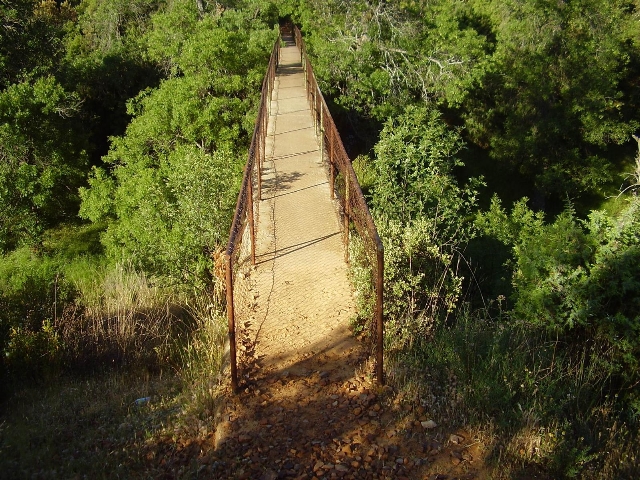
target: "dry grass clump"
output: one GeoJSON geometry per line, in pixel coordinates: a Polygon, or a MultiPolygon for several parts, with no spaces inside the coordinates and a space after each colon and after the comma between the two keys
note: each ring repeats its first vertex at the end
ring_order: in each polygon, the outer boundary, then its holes
{"type": "Polygon", "coordinates": [[[563,352],[558,340],[523,330],[517,325],[469,315],[459,317],[456,324],[441,326],[432,337],[415,342],[410,349],[389,352],[386,365],[387,378],[407,404],[422,408],[425,415],[437,422],[442,439],[446,439],[446,434],[461,429],[481,445],[485,453],[484,462],[492,478],[583,478],[587,479],[636,478],[640,474],[637,423],[622,407],[622,393],[616,395],[614,385],[595,362],[588,362],[588,345],[580,351],[563,352]]]}
{"type": "Polygon", "coordinates": [[[7,478],[75,478],[79,475],[98,478],[156,478],[146,462],[157,449],[176,447],[194,439],[210,441],[217,402],[226,378],[222,373],[226,324],[216,295],[202,290],[187,292],[157,285],[149,277],[129,266],[97,267],[90,271],[85,264],[75,272],[69,271],[68,278],[76,288],[75,303],[60,310],[55,320],[57,334],[61,339],[69,374],[57,375],[56,381],[35,385],[28,383],[16,385],[0,412],[0,469],[7,478]],[[115,365],[125,368],[106,368],[115,365]]]}
{"type": "Polygon", "coordinates": [[[174,356],[176,347],[195,327],[195,320],[185,307],[186,296],[175,289],[154,285],[145,274],[129,266],[119,264],[114,267],[98,267],[89,275],[71,279],[78,293],[75,304],[67,305],[55,325],[65,346],[67,361],[76,366],[84,366],[120,364],[138,364],[148,368],[155,368],[160,364],[170,362],[174,356]]]}

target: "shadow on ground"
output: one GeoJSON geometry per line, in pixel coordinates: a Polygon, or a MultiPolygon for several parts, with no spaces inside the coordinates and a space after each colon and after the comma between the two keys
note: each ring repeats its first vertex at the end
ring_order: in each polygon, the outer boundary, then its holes
{"type": "Polygon", "coordinates": [[[300,358],[285,370],[261,367],[261,359],[255,357],[252,343],[246,336],[242,341],[241,383],[240,392],[234,396],[228,391],[217,415],[217,428],[207,438],[178,445],[170,439],[150,444],[144,454],[157,478],[173,478],[180,469],[189,465],[194,478],[262,479],[318,479],[343,478],[347,479],[410,478],[450,480],[485,478],[480,448],[463,431],[448,432],[439,427],[428,428],[429,415],[424,408],[402,406],[391,388],[377,386],[371,377],[372,366],[364,349],[359,346],[345,350],[345,345],[333,344],[300,358]]]}

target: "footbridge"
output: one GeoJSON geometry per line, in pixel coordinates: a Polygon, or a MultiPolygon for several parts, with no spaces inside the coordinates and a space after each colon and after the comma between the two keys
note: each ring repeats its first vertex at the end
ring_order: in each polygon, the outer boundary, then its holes
{"type": "Polygon", "coordinates": [[[367,352],[372,354],[376,379],[383,383],[383,248],[352,165],[316,80],[300,30],[284,31],[274,45],[263,86],[260,106],[225,256],[227,313],[229,330],[229,353],[232,387],[235,392],[252,374],[252,360],[283,370],[312,355],[339,354],[358,347],[349,327],[358,310],[367,317],[363,336],[367,352]],[[356,300],[350,278],[350,267],[370,281],[369,291],[356,300]]]}

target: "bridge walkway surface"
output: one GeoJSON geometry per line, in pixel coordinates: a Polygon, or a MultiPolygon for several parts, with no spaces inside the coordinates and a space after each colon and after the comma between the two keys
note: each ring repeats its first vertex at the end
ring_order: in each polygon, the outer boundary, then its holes
{"type": "Polygon", "coordinates": [[[328,179],[305,90],[305,77],[300,59],[300,51],[290,37],[282,49],[272,97],[265,149],[266,155],[262,171],[262,198],[257,208],[256,239],[256,267],[250,276],[250,286],[255,302],[246,333],[255,344],[255,353],[264,365],[286,368],[300,360],[322,352],[342,353],[359,345],[350,333],[349,321],[356,312],[347,269],[338,207],[331,198],[328,179]]]}

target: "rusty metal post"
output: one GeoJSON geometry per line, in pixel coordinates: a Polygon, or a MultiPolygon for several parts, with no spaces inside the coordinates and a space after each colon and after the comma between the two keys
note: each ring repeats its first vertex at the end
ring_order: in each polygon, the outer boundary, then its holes
{"type": "Polygon", "coordinates": [[[234,393],[236,393],[238,389],[238,377],[237,368],[236,347],[235,324],[234,299],[233,291],[234,287],[233,282],[233,268],[232,261],[233,255],[226,251],[225,255],[226,263],[226,294],[228,325],[228,334],[230,358],[229,357],[231,374],[231,386],[234,393]]]}
{"type": "Polygon", "coordinates": [[[330,184],[330,198],[333,199],[335,194],[334,191],[335,178],[334,161],[334,144],[335,128],[330,121],[329,132],[329,162],[330,184]]]}
{"type": "Polygon", "coordinates": [[[262,178],[261,174],[265,158],[266,146],[266,129],[264,120],[266,116],[266,109],[263,105],[263,108],[259,110],[262,112],[262,118],[259,118],[258,121],[261,125],[261,130],[259,138],[260,143],[259,148],[258,162],[257,173],[258,195],[258,201],[262,201],[262,178]]]}
{"type": "Polygon", "coordinates": [[[301,62],[302,64],[304,75],[305,87],[307,94],[307,100],[309,100],[309,96],[308,79],[307,62],[305,57],[301,62]]]}
{"type": "Polygon", "coordinates": [[[376,372],[377,380],[380,385],[384,385],[385,381],[384,376],[383,358],[384,338],[384,327],[383,320],[384,316],[383,305],[384,264],[384,253],[382,245],[377,246],[377,267],[376,290],[376,338],[377,342],[376,349],[376,372]]]}
{"type": "Polygon", "coordinates": [[[324,163],[324,159],[325,155],[324,152],[325,144],[324,133],[325,133],[323,117],[324,110],[321,105],[320,114],[320,151],[322,160],[324,163]]]}
{"type": "Polygon", "coordinates": [[[311,74],[309,70],[310,63],[308,59],[305,55],[305,63],[307,66],[307,82],[306,86],[308,94],[308,101],[310,102],[313,95],[311,83],[311,74]]]}
{"type": "Polygon", "coordinates": [[[247,200],[248,216],[250,232],[251,252],[251,259],[252,265],[255,265],[255,233],[254,222],[253,189],[253,182],[252,175],[253,174],[249,173],[249,180],[248,185],[247,200]]]}
{"type": "Polygon", "coordinates": [[[313,85],[312,81],[309,82],[309,87],[311,94],[310,102],[310,107],[312,115],[313,122],[314,132],[317,136],[317,122],[316,99],[316,91],[313,85]]]}
{"type": "Polygon", "coordinates": [[[344,211],[344,225],[345,241],[344,239],[345,247],[345,262],[349,263],[349,236],[350,206],[350,183],[349,172],[347,169],[345,172],[345,194],[343,211],[344,211]]]}
{"type": "Polygon", "coordinates": [[[316,111],[316,132],[319,136],[322,131],[322,107],[319,106],[320,100],[320,90],[317,83],[313,82],[314,83],[316,95],[314,107],[316,111]]]}

